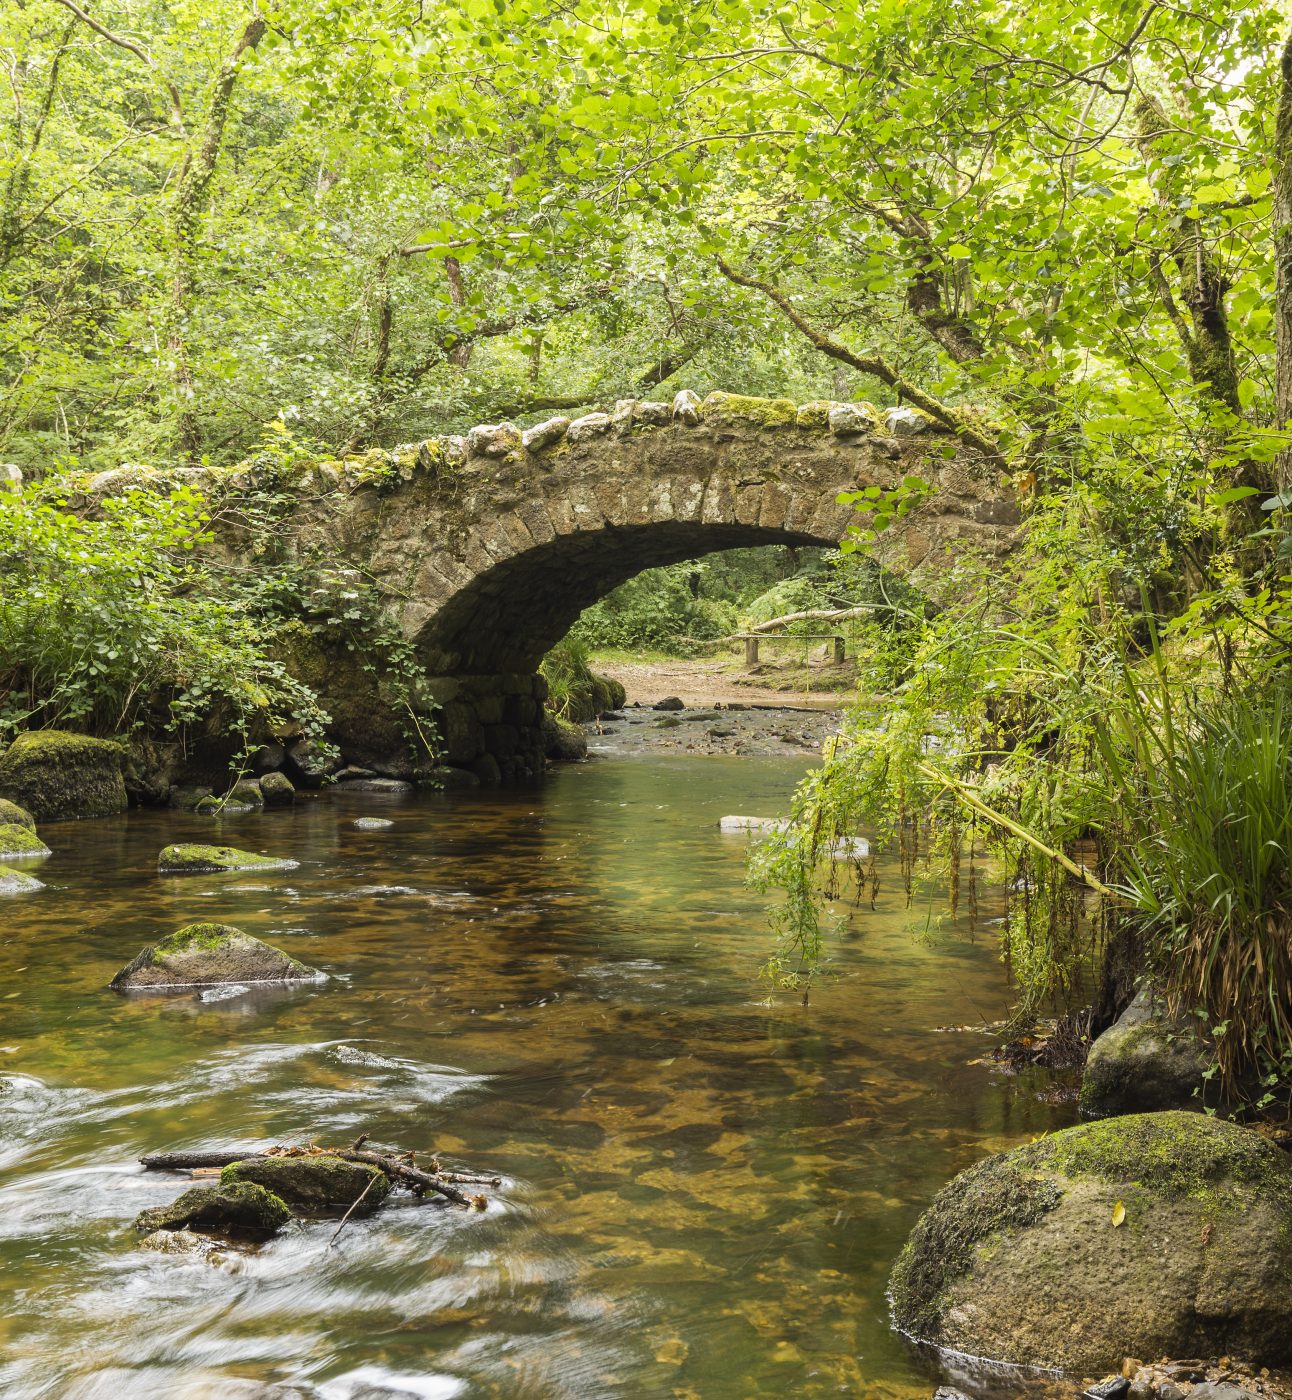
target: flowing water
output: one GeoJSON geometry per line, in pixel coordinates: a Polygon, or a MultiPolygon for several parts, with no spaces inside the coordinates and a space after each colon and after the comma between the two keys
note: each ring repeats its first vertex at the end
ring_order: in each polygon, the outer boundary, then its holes
{"type": "Polygon", "coordinates": [[[837,976],[810,997],[767,993],[755,976],[769,945],[761,898],[743,887],[745,842],[717,832],[721,814],[781,811],[805,759],[642,757],[567,768],[538,791],[389,799],[337,793],[276,812],[220,820],[219,839],[301,860],[297,871],[159,878],[156,851],[174,839],[212,839],[211,821],[169,811],[43,828],[54,853],[39,869],[50,889],[0,904],[0,1392],[6,1400],[231,1400],[272,1394],[347,1400],[367,1394],[591,1400],[595,1397],[929,1396],[931,1370],[887,1325],[885,1275],[916,1215],[954,1171],[1072,1118],[1032,1084],[972,1064],[990,1037],[935,1029],[1001,1016],[1008,996],[990,936],[958,924],[918,940],[892,870],[875,912],[861,911],[838,949],[837,976]],[[505,1176],[484,1214],[399,1198],[328,1245],[336,1222],[302,1222],[261,1248],[226,1252],[219,1264],[140,1251],[131,1223],[138,1210],[174,1199],[189,1180],[136,1166],[145,1150],[351,1139],[361,1133],[505,1176]],[[190,995],[123,998],[105,984],[141,946],[196,918],[230,921],[329,972],[328,984],[204,1002],[190,995]],[[358,814],[392,816],[391,830],[356,831],[358,814]]]}

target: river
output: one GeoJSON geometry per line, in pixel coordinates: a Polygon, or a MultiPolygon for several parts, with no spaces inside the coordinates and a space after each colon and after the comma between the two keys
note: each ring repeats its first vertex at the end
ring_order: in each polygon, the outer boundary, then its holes
{"type": "Polygon", "coordinates": [[[762,898],[744,887],[744,840],[718,833],[720,815],[782,811],[806,758],[643,755],[563,768],[540,790],[391,798],[337,792],[279,811],[220,820],[219,840],[301,860],[300,869],[264,877],[155,875],[157,850],[175,839],[211,839],[211,820],[165,810],[46,827],[45,891],[0,905],[0,1394],[7,1400],[224,1400],[382,1395],[560,1400],[854,1396],[927,1400],[936,1372],[888,1327],[884,1280],[908,1230],[940,1185],[980,1156],[1073,1121],[1036,1083],[975,1065],[991,1038],[936,1028],[1002,1016],[1009,998],[991,934],[961,922],[917,938],[892,868],[874,911],[860,911],[808,1005],[756,980],[769,943],[762,898]],[[140,1251],[131,1223],[138,1210],[173,1199],[188,1181],[136,1166],[151,1149],[350,1139],[360,1134],[504,1175],[483,1215],[400,1198],[326,1247],[336,1222],[296,1224],[263,1248],[230,1253],[222,1267],[140,1251]],[[205,1003],[189,995],[123,999],[105,984],[141,946],[196,918],[229,921],[329,972],[327,985],[205,1003]],[[356,831],[359,814],[393,817],[388,831],[356,831]]]}

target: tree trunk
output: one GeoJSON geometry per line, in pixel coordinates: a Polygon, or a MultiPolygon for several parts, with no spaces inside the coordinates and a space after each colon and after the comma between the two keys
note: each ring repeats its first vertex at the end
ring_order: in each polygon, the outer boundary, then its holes
{"type": "Polygon", "coordinates": [[[200,424],[195,405],[195,381],[189,352],[187,321],[196,284],[197,246],[201,217],[206,207],[210,184],[217,164],[242,56],[257,47],[267,28],[266,21],[258,15],[249,21],[218,77],[198,144],[186,155],[177,183],[170,215],[172,248],[171,289],[166,342],[171,359],[173,382],[180,404],[176,428],[176,447],[183,458],[197,460],[201,443],[200,424]]]}
{"type": "MultiPolygon", "coordinates": [[[[1275,128],[1273,198],[1273,235],[1275,270],[1275,327],[1277,346],[1276,384],[1276,420],[1279,431],[1285,431],[1292,417],[1292,38],[1290,34],[1282,52],[1280,97],[1275,128]]],[[[1278,490],[1285,491],[1292,487],[1292,440],[1276,456],[1278,490]]]]}

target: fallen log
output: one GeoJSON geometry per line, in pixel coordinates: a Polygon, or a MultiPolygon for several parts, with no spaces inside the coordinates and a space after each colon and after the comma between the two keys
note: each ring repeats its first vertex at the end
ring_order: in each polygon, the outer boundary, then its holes
{"type": "Polygon", "coordinates": [[[144,1168],[152,1170],[202,1170],[219,1169],[237,1162],[262,1160],[274,1157],[326,1155],[378,1167],[394,1183],[402,1184],[418,1195],[432,1191],[460,1205],[481,1209],[488,1203],[483,1195],[470,1195],[459,1188],[464,1184],[501,1185],[501,1177],[475,1173],[425,1171],[413,1165],[413,1153],[395,1154],[374,1151],[361,1146],[367,1137],[359,1139],[353,1147],[275,1147],[261,1151],[240,1151],[229,1149],[183,1152],[162,1152],[146,1154],[139,1159],[144,1168]]]}

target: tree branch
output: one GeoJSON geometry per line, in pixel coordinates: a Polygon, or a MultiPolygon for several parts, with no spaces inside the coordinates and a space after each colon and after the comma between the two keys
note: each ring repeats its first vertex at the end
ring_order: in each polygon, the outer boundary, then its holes
{"type": "Polygon", "coordinates": [[[961,412],[943,403],[910,381],[879,355],[864,356],[857,354],[811,325],[782,292],[768,283],[737,273],[719,254],[715,254],[716,263],[722,274],[735,284],[759,291],[775,304],[792,324],[822,353],[863,373],[871,375],[887,384],[945,428],[1003,469],[1007,464],[995,439],[979,429],[961,412]]]}

